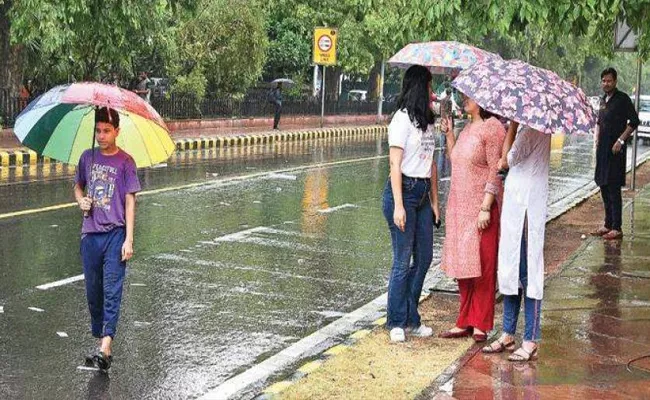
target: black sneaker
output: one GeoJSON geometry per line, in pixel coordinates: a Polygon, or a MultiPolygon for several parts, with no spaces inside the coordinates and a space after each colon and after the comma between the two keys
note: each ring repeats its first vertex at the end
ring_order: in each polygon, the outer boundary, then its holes
{"type": "Polygon", "coordinates": [[[106,371],[111,368],[110,367],[112,363],[112,356],[106,356],[103,352],[99,352],[99,354],[95,356],[94,357],[94,361],[97,367],[102,371],[106,371]]]}

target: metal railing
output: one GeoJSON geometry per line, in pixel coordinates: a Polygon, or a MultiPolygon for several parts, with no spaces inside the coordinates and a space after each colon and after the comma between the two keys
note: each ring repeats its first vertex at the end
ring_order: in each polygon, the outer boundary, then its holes
{"type": "MultiPolygon", "coordinates": [[[[152,105],[165,120],[203,119],[268,117],[273,115],[274,107],[267,99],[265,93],[257,91],[252,94],[241,97],[223,96],[213,96],[200,100],[189,96],[171,95],[152,98],[152,105]]],[[[340,99],[325,99],[325,115],[371,115],[377,113],[378,101],[351,101],[340,99]]],[[[10,96],[6,90],[0,88],[0,124],[4,127],[12,127],[17,117],[33,98],[25,99],[14,96],[10,96]]],[[[282,115],[320,115],[321,109],[320,99],[316,97],[293,97],[285,96],[282,105],[282,115]]],[[[393,112],[395,107],[394,101],[384,101],[383,108],[383,114],[389,114],[393,112]]]]}

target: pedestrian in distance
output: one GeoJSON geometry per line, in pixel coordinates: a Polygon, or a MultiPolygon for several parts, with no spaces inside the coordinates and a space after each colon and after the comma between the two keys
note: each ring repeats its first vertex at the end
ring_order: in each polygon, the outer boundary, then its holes
{"type": "Polygon", "coordinates": [[[418,337],[428,337],[433,335],[433,329],[423,324],[417,309],[425,277],[431,265],[433,254],[433,227],[440,224],[439,216],[438,179],[436,164],[434,157],[435,147],[434,116],[430,104],[432,75],[426,67],[412,66],[405,73],[400,96],[397,101],[397,108],[388,129],[390,176],[383,190],[383,213],[390,231],[393,257],[388,287],[387,324],[392,342],[404,342],[407,334],[418,337]]]}
{"type": "Polygon", "coordinates": [[[453,132],[451,119],[443,120],[440,127],[447,137],[447,147],[452,169],[446,216],[446,235],[443,248],[442,268],[448,276],[457,280],[460,293],[460,308],[455,327],[439,335],[443,338],[456,338],[472,336],[477,343],[487,340],[487,332],[493,328],[500,210],[500,199],[502,183],[497,175],[498,165],[505,136],[505,130],[497,118],[480,107],[472,98],[464,97],[464,109],[471,117],[471,123],[467,124],[457,140],[453,132]]]}
{"type": "Polygon", "coordinates": [[[508,359],[512,361],[529,361],[537,358],[538,347],[541,336],[541,306],[544,284],[544,244],[547,213],[548,183],[551,143],[551,136],[525,126],[517,132],[518,123],[511,122],[510,130],[516,133],[512,146],[500,161],[499,168],[509,172],[505,181],[503,207],[501,218],[498,263],[498,280],[499,290],[503,295],[503,334],[489,346],[484,347],[482,351],[489,354],[507,351],[515,352],[508,359]],[[525,308],[525,326],[522,346],[516,350],[516,334],[518,318],[522,300],[525,308]]]}
{"type": "Polygon", "coordinates": [[[617,71],[612,68],[607,68],[601,74],[601,83],[604,94],[601,99],[596,129],[596,158],[595,181],[600,188],[605,210],[605,225],[591,234],[602,237],[606,240],[616,240],[622,238],[622,198],[621,189],[626,183],[626,167],[627,159],[626,154],[627,144],[632,134],[640,123],[638,115],[629,96],[623,92],[617,89],[617,71]]]}
{"type": "Polygon", "coordinates": [[[268,97],[269,102],[274,105],[274,117],[273,130],[279,130],[279,124],[281,116],[283,96],[282,98],[282,83],[278,82],[276,87],[271,90],[268,97]]]}
{"type": "Polygon", "coordinates": [[[136,84],[134,92],[140,96],[144,100],[148,103],[151,103],[151,81],[148,77],[147,72],[143,71],[138,75],[138,80],[136,84]]]}
{"type": "Polygon", "coordinates": [[[86,357],[86,366],[95,366],[104,371],[110,368],[112,361],[112,343],[116,333],[119,316],[127,262],[133,255],[133,249],[135,218],[135,194],[141,190],[135,163],[132,157],[117,146],[116,140],[120,132],[120,119],[117,111],[105,107],[95,110],[95,138],[99,147],[87,150],[81,155],[75,178],[74,194],[79,207],[84,213],[81,234],[81,254],[88,306],[90,311],[92,335],[99,340],[99,351],[86,357]]]}

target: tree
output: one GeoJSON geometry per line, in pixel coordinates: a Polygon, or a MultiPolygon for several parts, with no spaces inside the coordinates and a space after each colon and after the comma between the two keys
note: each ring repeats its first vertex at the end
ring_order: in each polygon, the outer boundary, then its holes
{"type": "Polygon", "coordinates": [[[266,32],[266,12],[261,4],[261,0],[198,0],[196,12],[185,12],[177,29],[177,41],[179,50],[180,76],[189,76],[198,68],[205,73],[209,89],[213,92],[243,93],[260,77],[266,58],[268,43],[266,32]]]}
{"type": "Polygon", "coordinates": [[[22,46],[18,45],[12,45],[10,32],[11,28],[10,11],[13,5],[13,1],[9,0],[0,0],[0,91],[4,91],[8,94],[12,96],[18,93],[22,79],[22,46]]]}
{"type": "Polygon", "coordinates": [[[11,11],[12,28],[11,32],[13,41],[24,45],[40,59],[45,60],[55,69],[60,69],[85,80],[95,80],[100,78],[101,73],[109,69],[130,66],[133,54],[142,54],[143,49],[152,50],[155,38],[161,36],[167,28],[170,14],[168,3],[163,0],[24,0],[13,4],[11,11]]]}

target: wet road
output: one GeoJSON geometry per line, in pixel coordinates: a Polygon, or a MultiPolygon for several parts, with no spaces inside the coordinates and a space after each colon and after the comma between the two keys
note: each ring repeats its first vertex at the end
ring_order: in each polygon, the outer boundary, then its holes
{"type": "MultiPolygon", "coordinates": [[[[109,377],[77,369],[93,342],[87,328],[88,318],[78,253],[80,214],[74,207],[1,219],[0,275],[0,398],[183,398],[199,396],[220,383],[371,300],[385,291],[390,261],[390,243],[380,208],[380,194],[387,176],[386,144],[381,136],[360,140],[295,142],[250,148],[185,154],[165,167],[140,172],[145,191],[139,199],[136,229],[136,257],[129,266],[122,313],[114,353],[116,360],[109,377]]],[[[592,143],[586,137],[553,138],[551,203],[590,182],[593,170],[592,143]]],[[[0,185],[0,214],[71,202],[71,179],[56,173],[37,183],[15,183],[0,185]]],[[[438,258],[443,230],[436,232],[435,253],[438,258]]],[[[440,164],[443,177],[449,176],[449,164],[440,164]]],[[[13,174],[12,181],[26,180],[23,174],[13,174]]],[[[442,190],[445,194],[450,182],[443,178],[442,190]]]]}

